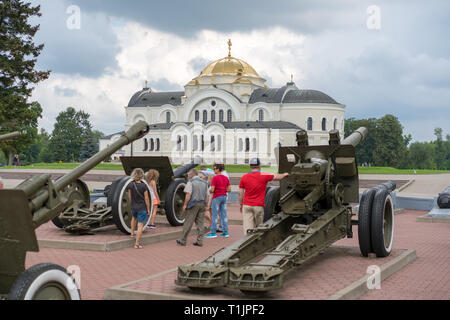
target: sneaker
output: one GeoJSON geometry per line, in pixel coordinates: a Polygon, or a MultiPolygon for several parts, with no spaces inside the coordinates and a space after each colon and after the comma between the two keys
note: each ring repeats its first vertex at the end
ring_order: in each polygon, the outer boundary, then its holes
{"type": "Polygon", "coordinates": [[[210,233],[206,235],[205,234],[205,238],[216,238],[217,237],[216,233],[210,233]]]}
{"type": "Polygon", "coordinates": [[[197,241],[198,242],[194,242],[193,245],[196,246],[202,247],[204,245],[202,244],[197,241]]]}
{"type": "Polygon", "coordinates": [[[229,233],[228,232],[224,232],[219,236],[227,238],[229,237],[229,233]]]}
{"type": "Polygon", "coordinates": [[[219,229],[218,228],[217,233],[223,233],[223,230],[219,229]]]}
{"type": "Polygon", "coordinates": [[[156,229],[157,228],[156,225],[149,225],[148,228],[151,229],[156,229]]]}
{"type": "Polygon", "coordinates": [[[186,243],[184,243],[180,240],[176,240],[176,243],[181,246],[186,246],[186,243]]]}

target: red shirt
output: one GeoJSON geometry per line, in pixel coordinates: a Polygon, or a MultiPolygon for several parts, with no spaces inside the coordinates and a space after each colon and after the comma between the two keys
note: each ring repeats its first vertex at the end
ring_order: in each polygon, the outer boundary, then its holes
{"type": "Polygon", "coordinates": [[[227,194],[227,188],[230,184],[230,182],[228,178],[224,175],[216,175],[212,180],[210,185],[215,187],[215,189],[213,195],[213,199],[227,194]]]}
{"type": "Polygon", "coordinates": [[[265,196],[267,184],[269,181],[273,180],[275,176],[269,173],[251,172],[246,174],[241,178],[239,188],[246,190],[244,196],[243,204],[249,206],[265,206],[265,196]]]}

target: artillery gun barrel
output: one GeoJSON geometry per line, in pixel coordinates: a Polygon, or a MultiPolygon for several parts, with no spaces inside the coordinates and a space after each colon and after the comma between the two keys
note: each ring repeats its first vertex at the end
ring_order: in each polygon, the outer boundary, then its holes
{"type": "MultiPolygon", "coordinates": [[[[60,191],[70,184],[78,179],[105,159],[124,146],[148,134],[149,130],[149,125],[144,121],[140,121],[134,125],[115,142],[110,145],[110,146],[99,152],[70,172],[63,176],[54,183],[55,189],[58,193],[60,191]]],[[[32,211],[37,210],[33,216],[33,221],[36,228],[40,225],[53,218],[47,216],[48,210],[43,205],[49,198],[49,192],[47,191],[41,193],[31,201],[32,211]]]]}
{"type": "Polygon", "coordinates": [[[20,134],[20,132],[19,132],[15,131],[17,132],[7,133],[9,134],[0,135],[0,141],[12,139],[17,138],[20,134]]]}
{"type": "Polygon", "coordinates": [[[180,166],[173,171],[174,177],[175,178],[180,178],[184,176],[186,174],[192,169],[194,168],[202,162],[202,158],[200,156],[196,156],[195,158],[188,163],[184,164],[185,165],[180,166]]]}
{"type": "Polygon", "coordinates": [[[349,136],[342,141],[341,144],[344,145],[352,145],[355,147],[360,143],[367,137],[368,133],[368,129],[364,127],[360,127],[349,136]]]}

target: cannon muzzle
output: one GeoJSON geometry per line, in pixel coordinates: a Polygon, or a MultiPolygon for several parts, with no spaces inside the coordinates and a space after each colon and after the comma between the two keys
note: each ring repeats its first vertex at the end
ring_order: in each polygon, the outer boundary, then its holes
{"type": "Polygon", "coordinates": [[[344,145],[352,145],[355,147],[360,143],[367,137],[368,133],[368,129],[364,127],[360,127],[349,136],[342,141],[341,144],[344,145]]]}
{"type": "Polygon", "coordinates": [[[17,138],[20,134],[20,132],[11,132],[13,133],[3,134],[5,135],[0,135],[0,141],[13,139],[17,138]]]}
{"type": "Polygon", "coordinates": [[[174,175],[174,178],[180,178],[187,174],[190,170],[196,167],[200,164],[202,163],[202,159],[200,156],[196,156],[195,158],[188,163],[184,164],[185,165],[180,166],[173,171],[174,175]]]}

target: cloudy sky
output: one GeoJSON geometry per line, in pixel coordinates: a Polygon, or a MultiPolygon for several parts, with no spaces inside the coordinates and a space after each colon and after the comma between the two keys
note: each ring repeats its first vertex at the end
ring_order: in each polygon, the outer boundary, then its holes
{"type": "Polygon", "coordinates": [[[321,90],[346,106],[346,117],[364,118],[381,116],[390,113],[398,117],[404,127],[404,132],[412,134],[414,142],[434,140],[434,127],[442,127],[445,135],[450,133],[450,1],[436,1],[344,0],[340,1],[288,0],[228,1],[184,0],[150,1],[142,0],[29,0],[34,4],[41,4],[42,17],[32,20],[41,26],[35,40],[46,45],[38,61],[38,68],[52,70],[50,78],[36,87],[33,98],[40,102],[45,111],[39,125],[51,132],[57,114],[70,106],[89,112],[94,127],[107,134],[123,130],[125,119],[125,107],[133,94],[142,88],[146,79],[155,91],[180,90],[210,62],[227,55],[227,40],[231,37],[233,44],[232,55],[249,62],[271,87],[281,87],[293,76],[298,88],[321,90]],[[80,9],[79,29],[77,16],[73,6],[80,9]]]}

